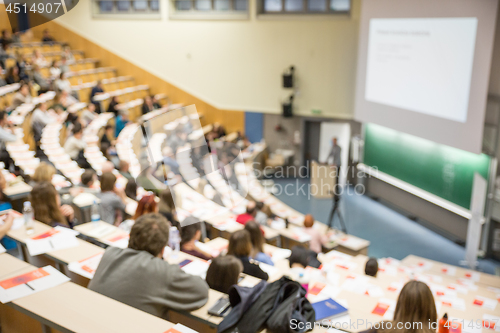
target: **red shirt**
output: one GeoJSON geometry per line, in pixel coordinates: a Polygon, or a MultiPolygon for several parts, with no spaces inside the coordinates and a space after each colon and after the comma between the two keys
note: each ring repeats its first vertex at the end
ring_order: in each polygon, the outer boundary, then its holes
{"type": "Polygon", "coordinates": [[[254,218],[251,214],[245,213],[237,216],[236,221],[237,222],[244,225],[248,222],[255,219],[254,218]]]}

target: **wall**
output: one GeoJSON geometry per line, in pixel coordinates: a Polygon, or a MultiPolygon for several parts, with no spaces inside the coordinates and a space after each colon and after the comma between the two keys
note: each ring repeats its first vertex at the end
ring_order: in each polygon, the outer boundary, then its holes
{"type": "Polygon", "coordinates": [[[281,72],[289,66],[295,64],[300,91],[296,101],[296,114],[310,114],[311,109],[322,109],[323,116],[351,118],[353,109],[353,94],[360,0],[353,0],[353,12],[351,17],[343,16],[309,19],[255,19],[255,0],[250,0],[252,17],[248,20],[189,21],[168,19],[166,1],[161,1],[163,20],[108,20],[92,18],[90,0],[80,2],[75,9],[56,20],[62,25],[125,59],[204,101],[220,109],[235,110],[246,110],[273,113],[279,113],[280,101],[289,94],[281,88],[281,72]]]}

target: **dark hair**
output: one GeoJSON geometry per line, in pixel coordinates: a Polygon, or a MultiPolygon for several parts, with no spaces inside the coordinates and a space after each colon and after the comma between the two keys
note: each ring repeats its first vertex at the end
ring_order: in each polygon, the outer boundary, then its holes
{"type": "Polygon", "coordinates": [[[365,268],[365,273],[366,275],[376,277],[378,270],[378,262],[376,258],[369,258],[366,263],[365,268]]]}
{"type": "Polygon", "coordinates": [[[243,270],[242,262],[235,257],[231,255],[227,255],[225,256],[219,256],[213,259],[207,271],[206,276],[206,281],[210,288],[226,294],[228,293],[230,287],[238,283],[239,276],[243,270]]]}
{"type": "Polygon", "coordinates": [[[0,120],[3,120],[4,118],[7,114],[7,112],[3,110],[1,110],[0,113],[0,120]]]}
{"type": "Polygon", "coordinates": [[[101,175],[101,181],[100,179],[101,185],[101,191],[104,192],[109,191],[113,191],[114,189],[115,184],[116,180],[116,176],[111,172],[106,172],[101,175]]]}
{"type": "Polygon", "coordinates": [[[252,246],[250,234],[247,230],[243,229],[244,230],[239,230],[231,234],[229,239],[228,252],[227,254],[236,256],[237,257],[247,257],[251,255],[252,246]]]}
{"type": "Polygon", "coordinates": [[[134,200],[136,200],[137,196],[137,184],[135,180],[133,179],[129,179],[125,187],[125,193],[127,196],[128,197],[134,200]]]}
{"type": "Polygon", "coordinates": [[[150,194],[152,195],[144,195],[138,203],[135,214],[132,218],[134,220],[138,219],[141,216],[149,213],[153,213],[156,212],[157,203],[156,203],[154,194],[150,194]]]}
{"type": "Polygon", "coordinates": [[[95,174],[96,174],[94,170],[90,169],[86,169],[81,176],[81,183],[84,185],[86,185],[93,180],[95,174]]]}
{"type": "Polygon", "coordinates": [[[262,234],[259,224],[254,221],[248,221],[245,225],[244,229],[248,231],[250,235],[253,248],[257,251],[260,252],[264,252],[263,250],[264,238],[262,234]]]}
{"type": "Polygon", "coordinates": [[[256,209],[258,210],[262,210],[263,206],[264,208],[264,203],[260,201],[257,201],[256,204],[256,209]]]}
{"type": "Polygon", "coordinates": [[[81,123],[77,122],[76,123],[75,121],[74,126],[72,130],[73,135],[79,133],[83,130],[81,123]]]}
{"type": "Polygon", "coordinates": [[[246,210],[247,214],[252,215],[254,215],[256,212],[256,206],[252,206],[248,205],[247,206],[246,210]]]}
{"type": "Polygon", "coordinates": [[[302,246],[296,246],[292,247],[292,252],[289,258],[288,257],[289,262],[289,266],[292,267],[293,264],[297,263],[303,266],[303,267],[307,267],[308,265],[308,252],[306,248],[302,246]]]}
{"type": "Polygon", "coordinates": [[[104,127],[105,131],[106,131],[113,128],[113,126],[109,124],[104,127]]]}
{"type": "Polygon", "coordinates": [[[181,237],[181,241],[180,243],[181,247],[185,244],[191,241],[195,236],[197,232],[201,230],[201,224],[198,219],[197,219],[193,217],[188,217],[182,222],[187,224],[183,226],[182,226],[180,231],[181,237]],[[187,219],[193,219],[193,221],[189,220],[187,219]],[[196,221],[198,222],[193,222],[196,221]]]}
{"type": "Polygon", "coordinates": [[[122,171],[122,169],[130,165],[129,164],[127,161],[121,160],[120,159],[119,166],[119,170],[122,171]]]}
{"type": "Polygon", "coordinates": [[[170,225],[164,217],[156,213],[151,213],[139,217],[135,222],[131,230],[128,247],[135,250],[148,252],[156,257],[165,247],[168,243],[170,225]]]}

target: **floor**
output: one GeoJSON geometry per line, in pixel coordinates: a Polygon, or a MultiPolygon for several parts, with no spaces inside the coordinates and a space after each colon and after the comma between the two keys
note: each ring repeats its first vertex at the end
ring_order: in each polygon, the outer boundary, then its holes
{"type": "MultiPolygon", "coordinates": [[[[390,208],[364,195],[355,194],[353,190],[342,196],[341,209],[349,233],[370,241],[369,256],[378,257],[392,257],[398,259],[402,259],[411,254],[446,263],[459,266],[465,255],[465,248],[436,233],[390,208]]],[[[284,189],[288,185],[287,190],[276,193],[277,197],[286,204],[305,214],[309,213],[313,214],[316,220],[326,223],[332,206],[332,199],[317,199],[309,196],[307,189],[308,179],[273,179],[277,189],[284,189]]],[[[478,271],[494,274],[496,270],[500,270],[500,262],[489,260],[480,260],[478,271]]],[[[336,227],[339,228],[339,219],[335,216],[334,221],[336,227]]]]}

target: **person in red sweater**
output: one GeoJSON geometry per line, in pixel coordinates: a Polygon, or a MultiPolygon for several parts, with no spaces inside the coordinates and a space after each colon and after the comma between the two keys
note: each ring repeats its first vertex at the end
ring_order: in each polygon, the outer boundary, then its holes
{"type": "Polygon", "coordinates": [[[237,222],[244,225],[249,221],[250,221],[254,220],[257,212],[256,207],[256,202],[254,201],[249,201],[248,205],[247,203],[246,213],[238,215],[236,219],[236,223],[237,222]]]}

